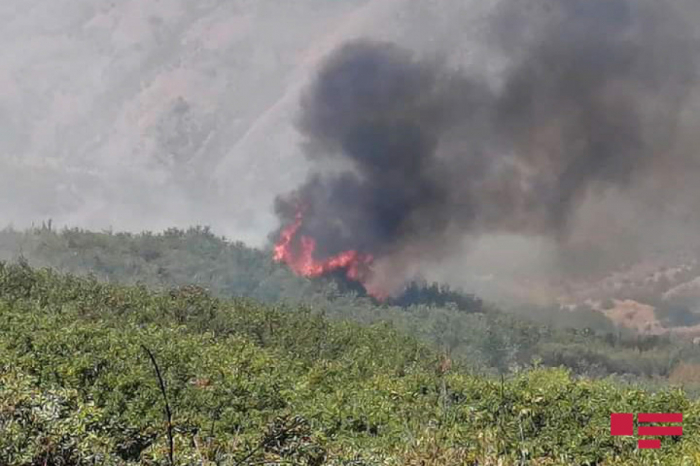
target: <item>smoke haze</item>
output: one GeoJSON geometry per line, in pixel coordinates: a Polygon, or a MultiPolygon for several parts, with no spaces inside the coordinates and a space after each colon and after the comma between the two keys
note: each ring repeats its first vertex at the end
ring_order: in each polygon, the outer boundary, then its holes
{"type": "MultiPolygon", "coordinates": [[[[678,179],[697,167],[697,152],[683,142],[684,128],[698,127],[700,115],[685,112],[697,89],[697,44],[692,27],[678,10],[679,4],[620,0],[501,2],[490,20],[489,36],[506,59],[503,73],[490,82],[434,58],[420,58],[391,43],[366,40],[354,41],[339,48],[327,60],[302,99],[299,129],[305,139],[306,153],[313,162],[338,161],[338,170],[313,175],[303,186],[289,196],[277,199],[277,212],[288,224],[300,207],[305,212],[301,234],[316,238],[321,256],[351,249],[377,257],[375,279],[392,289],[419,263],[439,261],[459,248],[464,239],[492,233],[550,237],[561,247],[562,257],[575,257],[582,244],[573,230],[585,204],[613,193],[610,206],[627,195],[664,197],[678,179]],[[655,186],[652,193],[644,193],[650,179],[655,186]]],[[[609,244],[604,237],[588,244],[609,244]]],[[[593,216],[593,223],[604,218],[602,213],[593,216]]],[[[595,211],[595,201],[585,213],[595,211]]]]}
{"type": "Polygon", "coordinates": [[[52,218],[53,224],[134,231],[200,224],[211,225],[214,231],[256,246],[265,245],[268,233],[289,219],[293,199],[303,199],[315,207],[303,228],[316,237],[321,255],[356,246],[378,255],[377,275],[399,281],[417,273],[476,288],[484,277],[512,275],[546,279],[601,273],[645,258],[652,251],[698,245],[697,129],[700,110],[696,80],[698,5],[697,1],[503,1],[301,0],[295,2],[231,0],[129,0],[102,3],[91,0],[5,0],[0,7],[0,223],[23,227],[52,218]],[[339,97],[374,96],[349,102],[334,99],[333,86],[342,86],[339,97]]]}

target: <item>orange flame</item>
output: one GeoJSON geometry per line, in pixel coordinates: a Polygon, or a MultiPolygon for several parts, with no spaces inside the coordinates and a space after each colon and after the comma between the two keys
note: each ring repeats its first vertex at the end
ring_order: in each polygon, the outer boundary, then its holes
{"type": "Polygon", "coordinates": [[[294,222],[283,229],[281,233],[280,238],[274,247],[274,261],[286,263],[296,274],[307,277],[318,277],[339,270],[344,270],[346,275],[350,279],[364,284],[374,257],[369,254],[363,254],[353,250],[344,251],[321,261],[313,257],[316,249],[316,241],[311,237],[302,235],[295,241],[303,222],[302,212],[298,211],[294,222]]]}

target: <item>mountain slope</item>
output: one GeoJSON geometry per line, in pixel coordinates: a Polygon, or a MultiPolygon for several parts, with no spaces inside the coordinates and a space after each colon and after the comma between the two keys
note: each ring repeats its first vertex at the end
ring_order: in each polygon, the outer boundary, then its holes
{"type": "Polygon", "coordinates": [[[0,200],[0,224],[27,225],[50,218],[60,223],[91,228],[106,228],[113,224],[132,231],[209,223],[221,233],[258,245],[276,224],[271,207],[275,195],[293,189],[306,174],[308,166],[298,149],[299,137],[294,128],[300,92],[328,52],[348,39],[364,36],[397,41],[413,49],[426,51],[455,50],[454,59],[466,63],[465,38],[476,33],[481,7],[467,7],[461,2],[446,2],[438,8],[399,0],[301,1],[234,1],[138,0],[98,3],[88,0],[33,1],[9,0],[0,7],[0,38],[5,46],[0,53],[0,200]],[[412,33],[421,26],[422,40],[412,33]]]}

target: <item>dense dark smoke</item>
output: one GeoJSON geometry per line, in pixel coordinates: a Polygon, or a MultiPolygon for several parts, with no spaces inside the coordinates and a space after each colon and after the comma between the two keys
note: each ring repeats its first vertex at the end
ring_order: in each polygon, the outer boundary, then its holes
{"type": "Polygon", "coordinates": [[[328,60],[317,81],[304,100],[300,128],[310,138],[309,151],[321,157],[335,157],[352,163],[350,169],[339,174],[313,177],[293,196],[280,201],[278,208],[288,219],[300,203],[307,210],[303,230],[318,240],[322,255],[349,249],[367,251],[380,256],[394,252],[404,240],[410,241],[423,237],[429,239],[445,230],[454,219],[450,186],[443,183],[447,165],[436,156],[441,136],[482,104],[477,99],[484,97],[484,90],[444,70],[438,71],[433,64],[415,61],[408,53],[390,44],[367,42],[357,42],[345,46],[328,60]]]}
{"type": "Polygon", "coordinates": [[[465,236],[502,232],[550,236],[564,243],[579,207],[588,197],[610,190],[626,190],[638,180],[688,169],[693,156],[678,146],[681,111],[697,86],[697,43],[673,3],[632,0],[512,1],[505,3],[492,18],[490,37],[508,63],[503,74],[490,80],[478,79],[437,60],[420,59],[392,44],[364,40],[346,44],[329,57],[303,98],[299,128],[307,140],[307,155],[320,162],[337,162],[335,171],[314,175],[293,194],[279,199],[276,208],[284,223],[289,223],[299,207],[305,211],[301,232],[316,239],[320,257],[351,249],[371,254],[396,269],[426,257],[440,258],[465,236]]]}

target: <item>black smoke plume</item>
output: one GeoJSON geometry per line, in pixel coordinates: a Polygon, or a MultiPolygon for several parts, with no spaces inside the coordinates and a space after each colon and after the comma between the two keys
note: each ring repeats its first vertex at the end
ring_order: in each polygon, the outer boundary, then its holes
{"type": "Polygon", "coordinates": [[[393,44],[364,40],[346,44],[329,56],[302,99],[299,129],[306,138],[305,149],[311,159],[337,168],[311,176],[298,190],[277,200],[276,211],[285,225],[292,222],[299,207],[305,212],[301,233],[316,238],[320,258],[350,249],[372,254],[396,276],[404,275],[411,261],[443,257],[463,237],[499,232],[548,236],[564,242],[579,206],[589,196],[610,190],[623,190],[669,166],[681,171],[690,166],[693,157],[677,144],[682,109],[697,87],[697,41],[673,2],[634,0],[512,0],[502,4],[491,19],[489,39],[508,64],[502,74],[491,79],[477,78],[438,60],[421,59],[393,44]]]}

